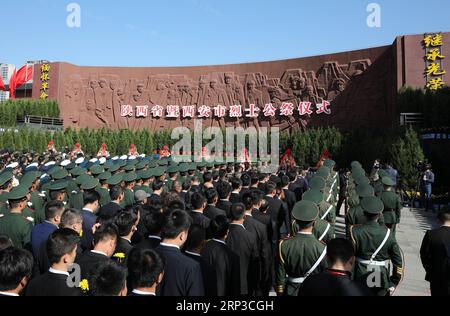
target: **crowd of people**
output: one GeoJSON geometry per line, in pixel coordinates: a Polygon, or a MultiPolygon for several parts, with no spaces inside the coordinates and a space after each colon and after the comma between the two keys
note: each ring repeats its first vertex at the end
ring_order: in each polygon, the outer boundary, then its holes
{"type": "MultiPolygon", "coordinates": [[[[274,290],[278,295],[295,296],[388,296],[394,293],[404,274],[404,259],[396,238],[396,227],[400,223],[402,205],[390,173],[380,167],[368,175],[359,162],[352,162],[350,171],[338,173],[336,163],[330,159],[321,161],[319,168],[299,167],[290,162],[274,174],[249,163],[206,162],[176,163],[165,148],[163,154],[139,155],[135,147],[131,145],[129,155],[111,158],[103,145],[97,157],[87,160],[78,143],[76,152],[64,157],[49,145],[45,159],[36,159],[29,153],[4,161],[0,176],[0,296],[55,296],[226,296],[268,296],[274,290]],[[336,216],[346,216],[346,236],[335,237],[336,216]]],[[[444,293],[446,282],[436,267],[436,245],[443,242],[435,233],[428,233],[420,252],[435,296],[444,293]]],[[[440,218],[448,229],[450,214],[445,211],[440,218]]]]}

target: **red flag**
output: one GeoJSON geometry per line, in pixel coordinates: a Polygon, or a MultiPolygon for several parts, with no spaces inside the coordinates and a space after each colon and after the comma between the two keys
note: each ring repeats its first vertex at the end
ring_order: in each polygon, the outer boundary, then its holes
{"type": "Polygon", "coordinates": [[[0,91],[6,91],[6,88],[1,75],[0,76],[0,91]]]}
{"type": "Polygon", "coordinates": [[[15,68],[14,71],[10,79],[9,84],[10,99],[15,99],[15,91],[16,87],[15,84],[17,73],[15,68]]]}
{"type": "Polygon", "coordinates": [[[25,65],[26,66],[21,67],[17,72],[15,84],[15,88],[19,88],[20,87],[24,84],[32,79],[33,75],[33,68],[34,67],[25,65]]]}

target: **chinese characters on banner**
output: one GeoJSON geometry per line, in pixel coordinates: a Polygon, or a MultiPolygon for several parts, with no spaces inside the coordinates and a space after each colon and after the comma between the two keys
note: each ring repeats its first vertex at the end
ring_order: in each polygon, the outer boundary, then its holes
{"type": "Polygon", "coordinates": [[[443,54],[443,38],[442,34],[438,33],[436,34],[425,34],[425,39],[424,37],[423,43],[425,50],[426,70],[425,68],[426,86],[427,90],[436,91],[448,85],[444,82],[443,77],[447,72],[443,69],[443,65],[442,61],[446,58],[443,54]]]}
{"type": "Polygon", "coordinates": [[[47,63],[41,65],[41,74],[40,78],[41,82],[40,97],[41,100],[45,100],[48,99],[48,93],[50,77],[50,65],[47,63]]]}
{"type": "Polygon", "coordinates": [[[254,104],[250,104],[247,108],[240,105],[233,105],[229,107],[221,105],[213,106],[208,106],[204,105],[197,107],[193,105],[189,106],[168,105],[165,109],[159,105],[152,106],[144,105],[136,106],[126,105],[122,105],[120,111],[122,117],[126,117],[147,118],[145,117],[178,119],[182,118],[223,118],[227,116],[231,118],[258,118],[260,115],[266,117],[274,117],[278,115],[282,117],[290,117],[297,113],[301,116],[316,114],[318,115],[322,114],[331,115],[330,102],[324,100],[322,103],[316,104],[314,110],[314,105],[310,102],[301,102],[297,108],[293,103],[282,103],[278,110],[273,104],[266,104],[263,110],[259,108],[254,104]]]}

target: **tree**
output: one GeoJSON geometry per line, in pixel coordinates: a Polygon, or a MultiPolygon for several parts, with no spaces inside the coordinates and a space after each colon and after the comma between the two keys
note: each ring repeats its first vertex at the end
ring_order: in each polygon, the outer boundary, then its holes
{"type": "Polygon", "coordinates": [[[401,185],[405,188],[410,190],[413,189],[417,189],[419,177],[418,171],[416,166],[419,161],[424,161],[424,154],[423,149],[420,143],[419,137],[415,130],[409,127],[397,140],[392,146],[390,152],[393,164],[398,169],[401,179],[401,185]]]}

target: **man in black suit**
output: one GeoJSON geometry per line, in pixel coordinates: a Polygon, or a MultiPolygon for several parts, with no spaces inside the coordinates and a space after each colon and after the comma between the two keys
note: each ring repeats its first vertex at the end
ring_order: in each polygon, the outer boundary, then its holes
{"type": "Polygon", "coordinates": [[[161,296],[177,296],[181,297],[194,296],[204,296],[204,288],[201,267],[197,262],[186,256],[181,252],[181,248],[186,241],[192,220],[187,212],[180,210],[174,210],[166,216],[165,222],[162,229],[162,236],[163,240],[155,250],[161,255],[165,262],[164,277],[160,289],[161,296]]]}
{"type": "Polygon", "coordinates": [[[94,250],[84,252],[83,255],[75,262],[81,267],[81,280],[86,279],[89,281],[91,275],[94,269],[101,263],[106,261],[110,261],[111,256],[114,254],[117,243],[118,235],[116,224],[106,223],[97,228],[94,235],[94,250]]]}
{"type": "Polygon", "coordinates": [[[30,252],[12,247],[9,247],[0,251],[0,296],[19,296],[27,285],[31,276],[33,267],[33,258],[30,252]]]}
{"type": "Polygon", "coordinates": [[[164,189],[164,182],[160,181],[154,181],[152,185],[152,188],[153,192],[149,198],[148,199],[148,203],[149,205],[156,204],[163,204],[163,201],[161,197],[162,194],[164,189]]]}
{"type": "Polygon", "coordinates": [[[192,184],[191,180],[190,179],[186,179],[182,184],[182,190],[179,194],[180,199],[185,202],[186,210],[188,211],[192,210],[191,201],[191,197],[192,193],[190,191],[192,184]]]}
{"type": "Polygon", "coordinates": [[[160,255],[156,251],[148,249],[133,248],[129,255],[129,258],[127,264],[129,276],[128,277],[128,288],[130,291],[129,296],[156,296],[157,289],[158,285],[162,283],[164,272],[164,263],[160,255]]]}
{"type": "Polygon", "coordinates": [[[128,255],[132,248],[131,240],[134,234],[137,230],[137,224],[140,219],[139,214],[139,207],[136,207],[121,211],[116,217],[115,222],[117,227],[119,236],[113,257],[114,260],[121,264],[125,264],[128,257],[128,255]]]}
{"type": "Polygon", "coordinates": [[[232,204],[230,201],[230,197],[232,189],[231,185],[227,182],[223,181],[221,181],[217,187],[218,197],[219,195],[219,200],[216,205],[216,207],[226,212],[227,217],[230,217],[230,213],[232,204]]]}
{"type": "Polygon", "coordinates": [[[202,253],[202,257],[210,266],[214,267],[215,275],[215,287],[214,292],[216,296],[227,297],[231,297],[240,295],[240,266],[239,257],[237,254],[230,250],[225,241],[229,230],[229,220],[224,216],[219,214],[211,223],[211,228],[213,239],[207,242],[203,248],[202,253]]]}
{"type": "Polygon", "coordinates": [[[69,283],[74,281],[70,279],[68,271],[73,264],[76,257],[76,251],[79,240],[79,236],[73,229],[63,228],[57,230],[51,234],[47,242],[47,251],[51,267],[47,272],[30,281],[26,291],[26,296],[77,296],[82,295],[77,283],[72,286],[68,286],[69,283]]]}
{"type": "Polygon", "coordinates": [[[127,277],[127,270],[123,267],[114,262],[110,261],[105,261],[98,266],[94,271],[91,277],[91,281],[89,284],[89,291],[92,296],[109,296],[107,297],[116,296],[127,296],[127,285],[126,281],[127,277]]]}
{"type": "Polygon", "coordinates": [[[240,197],[240,201],[242,200],[242,196],[251,189],[249,188],[251,184],[251,179],[250,175],[246,172],[247,173],[243,173],[241,177],[242,185],[240,192],[239,191],[240,197]]]}
{"type": "Polygon", "coordinates": [[[146,215],[144,220],[147,234],[146,238],[136,245],[137,248],[144,249],[154,249],[160,245],[161,239],[161,231],[164,221],[164,215],[160,212],[151,212],[146,215]]]}
{"type": "Polygon", "coordinates": [[[190,228],[187,240],[185,244],[185,249],[184,254],[188,257],[199,263],[201,268],[204,285],[205,293],[206,296],[213,297],[217,296],[215,287],[216,281],[215,270],[214,272],[215,267],[211,266],[201,255],[204,244],[205,244],[206,236],[205,230],[199,225],[193,224],[190,228]]]}
{"type": "Polygon", "coordinates": [[[350,296],[372,296],[366,282],[358,282],[351,279],[353,268],[355,261],[355,251],[351,241],[344,239],[334,239],[327,244],[327,258],[329,267],[324,272],[309,276],[301,286],[298,295],[301,296],[317,297],[350,296]]]}
{"type": "Polygon", "coordinates": [[[99,209],[97,215],[100,221],[107,221],[113,219],[120,211],[122,209],[120,205],[125,198],[125,196],[123,190],[120,186],[115,186],[111,188],[110,187],[110,192],[109,192],[111,200],[111,202],[110,202],[99,209]]]}
{"type": "Polygon", "coordinates": [[[276,244],[279,240],[284,238],[289,235],[290,226],[289,221],[289,215],[282,202],[276,195],[276,184],[270,181],[266,184],[266,194],[265,198],[269,205],[269,209],[268,214],[270,215],[273,235],[272,236],[272,249],[275,249],[276,244]]]}
{"type": "Polygon", "coordinates": [[[248,271],[255,271],[252,269],[257,269],[258,252],[257,247],[256,237],[244,227],[245,206],[242,203],[238,203],[233,205],[231,210],[232,220],[226,242],[230,249],[238,255],[240,259],[240,294],[246,296],[253,293],[248,292],[256,287],[255,281],[249,275],[248,271]]]}
{"type": "Polygon", "coordinates": [[[97,223],[98,219],[96,214],[98,210],[99,206],[100,196],[98,192],[94,190],[89,191],[85,191],[83,194],[84,206],[82,210],[83,222],[83,234],[81,238],[81,245],[84,251],[90,250],[92,246],[93,236],[93,231],[92,233],[93,226],[97,223]]]}
{"type": "Polygon", "coordinates": [[[427,232],[423,240],[420,252],[422,263],[426,271],[426,280],[430,282],[431,294],[433,296],[450,296],[450,210],[448,209],[439,214],[438,218],[442,225],[440,228],[433,230],[427,232]]]}
{"type": "Polygon", "coordinates": [[[192,195],[191,202],[193,210],[190,212],[190,216],[191,216],[193,220],[192,223],[198,225],[204,230],[208,237],[208,239],[210,234],[209,229],[211,219],[203,214],[206,207],[206,199],[201,193],[197,192],[192,195]]]}
{"type": "MultiPolygon", "coordinates": [[[[290,214],[291,213],[293,208],[297,201],[296,194],[288,189],[290,183],[289,178],[286,174],[281,177],[281,189],[283,192],[284,196],[284,200],[287,206],[288,210],[288,214],[290,214]]],[[[288,221],[291,222],[291,220],[288,221]]]]}
{"type": "Polygon", "coordinates": [[[231,191],[230,199],[229,199],[232,204],[238,203],[241,201],[240,198],[240,192],[242,188],[242,182],[238,177],[237,179],[236,177],[231,179],[232,193],[231,191]]]}
{"type": "Polygon", "coordinates": [[[213,188],[215,189],[213,182],[213,176],[211,172],[205,172],[203,175],[203,183],[201,186],[201,191],[202,189],[203,193],[206,193],[206,190],[213,188]]]}
{"type": "Polygon", "coordinates": [[[288,177],[290,182],[288,186],[289,191],[293,192],[294,193],[296,198],[296,202],[297,202],[301,201],[303,193],[307,190],[307,185],[303,178],[302,178],[298,176],[298,172],[296,169],[292,169],[287,172],[288,177]]]}
{"type": "Polygon", "coordinates": [[[256,287],[252,289],[249,288],[249,294],[259,296],[268,296],[270,291],[271,283],[271,276],[270,272],[271,268],[271,262],[273,258],[271,255],[271,244],[267,235],[267,227],[252,216],[252,212],[254,205],[259,203],[260,195],[258,191],[255,191],[244,194],[243,199],[243,203],[245,206],[245,214],[244,227],[255,236],[258,255],[257,269],[248,272],[254,281],[251,283],[256,285],[256,287]]]}
{"type": "Polygon", "coordinates": [[[208,205],[206,207],[203,212],[205,216],[212,220],[213,219],[218,215],[225,215],[226,217],[226,212],[216,207],[216,203],[218,202],[218,195],[217,191],[213,188],[212,188],[205,190],[205,196],[207,200],[208,205]]]}

